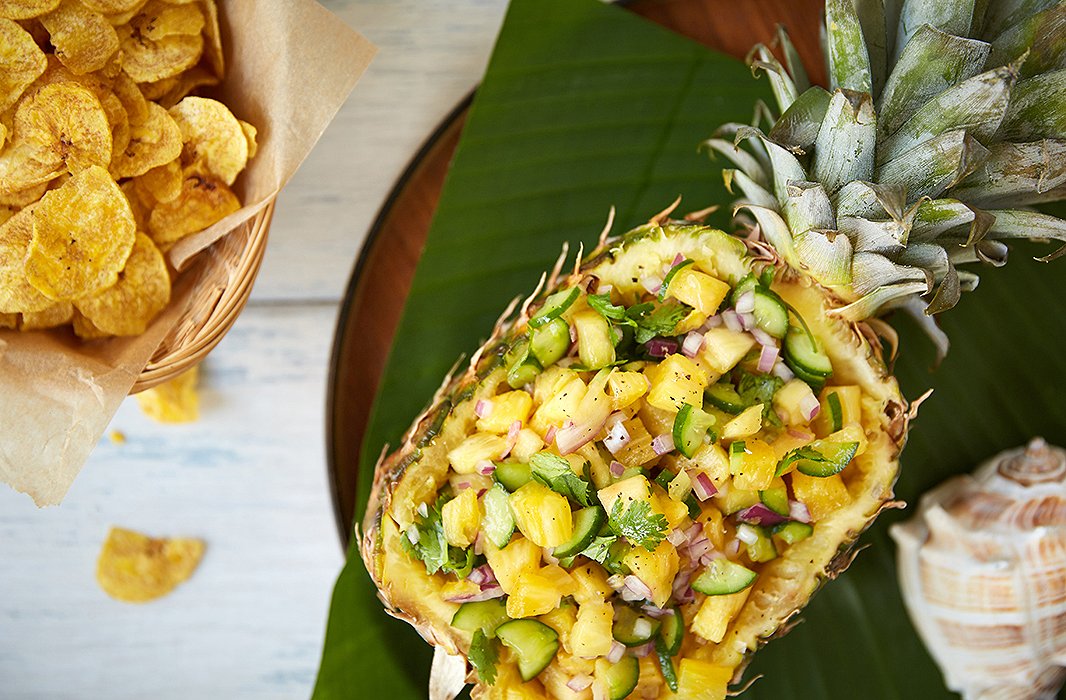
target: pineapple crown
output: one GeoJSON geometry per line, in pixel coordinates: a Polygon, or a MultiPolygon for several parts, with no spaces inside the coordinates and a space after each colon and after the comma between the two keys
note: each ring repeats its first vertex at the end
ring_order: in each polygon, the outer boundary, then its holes
{"type": "MultiPolygon", "coordinates": [[[[762,44],[748,56],[753,73],[767,73],[778,112],[760,103],[753,125],[725,124],[703,146],[728,158],[735,166],[723,172],[728,189],[741,193],[735,210],[746,212],[783,259],[806,272],[848,302],[834,312],[855,321],[898,307],[913,313],[934,336],[939,332],[930,316],[955,306],[962,292],[976,288],[979,276],[958,266],[979,261],[998,267],[1006,262],[1008,239],[1066,240],[1066,221],[1031,210],[1029,205],[1064,199],[1066,183],[1066,0],[826,0],[823,42],[831,90],[812,85],[785,30],[779,28],[777,42],[784,65],[762,44]]],[[[1065,245],[1041,260],[1050,260],[1066,252],[1065,245]]]]}

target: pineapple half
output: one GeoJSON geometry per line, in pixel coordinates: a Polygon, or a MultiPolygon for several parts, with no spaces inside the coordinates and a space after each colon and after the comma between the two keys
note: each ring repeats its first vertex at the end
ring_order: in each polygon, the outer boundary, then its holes
{"type": "Polygon", "coordinates": [[[786,34],[779,39],[787,70],[764,46],[755,47],[751,64],[770,76],[778,113],[760,104],[755,125],[725,125],[705,146],[734,161],[725,181],[740,192],[741,237],[660,215],[646,226],[601,244],[566,277],[557,264],[543,294],[536,293],[514,314],[510,309],[463,373],[450,378],[392,455],[379,462],[360,542],[362,556],[389,612],[411,623],[452,662],[435,669],[433,679],[476,682],[474,697],[648,698],[723,698],[758,645],[785,630],[820,584],[848,565],[850,545],[890,501],[910,412],[886,366],[872,316],[897,308],[913,312],[946,350],[932,315],[951,307],[978,279],[963,263],[1003,264],[1009,238],[1066,239],[1066,223],[1024,207],[1061,198],[1066,188],[1066,1],[994,0],[983,2],[827,0],[825,38],[832,91],[809,86],[786,34]]]}

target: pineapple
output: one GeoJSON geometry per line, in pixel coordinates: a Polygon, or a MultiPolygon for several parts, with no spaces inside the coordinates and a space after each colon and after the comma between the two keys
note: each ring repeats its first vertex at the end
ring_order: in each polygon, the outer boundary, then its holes
{"type": "Polygon", "coordinates": [[[501,322],[464,372],[450,379],[398,449],[379,463],[360,550],[385,604],[449,654],[468,655],[474,643],[491,645],[498,659],[495,685],[470,672],[474,698],[557,695],[722,698],[760,645],[780,631],[823,582],[837,575],[849,547],[891,499],[910,414],[867,319],[896,308],[917,315],[943,352],[947,342],[933,320],[978,283],[970,262],[1003,263],[1010,238],[1066,239],[1066,223],[1025,208],[1066,193],[1066,59],[1061,31],[1062,2],[1005,0],[970,3],[924,0],[889,3],[826,0],[826,43],[831,89],[809,86],[786,35],[781,33],[784,65],[761,45],[753,53],[753,66],[767,72],[777,104],[752,125],[727,124],[704,145],[733,161],[725,182],[738,195],[738,236],[660,214],[645,226],[601,243],[569,276],[557,265],[545,289],[501,322]],[[451,620],[469,620],[485,602],[495,611],[481,637],[451,620]],[[486,507],[482,492],[491,479],[511,495],[486,507]],[[661,653],[635,655],[635,651],[655,642],[661,653]],[[503,643],[489,632],[508,624],[503,643]]]}

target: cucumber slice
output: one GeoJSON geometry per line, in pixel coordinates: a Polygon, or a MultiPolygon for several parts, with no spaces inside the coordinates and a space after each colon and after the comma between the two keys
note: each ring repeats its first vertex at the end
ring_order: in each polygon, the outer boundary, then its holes
{"type": "Polygon", "coordinates": [[[703,445],[704,439],[715,422],[715,418],[700,409],[688,404],[684,404],[676,416],[673,424],[672,435],[675,446],[686,458],[692,458],[699,447],[703,445]]]}
{"type": "Polygon", "coordinates": [[[704,393],[705,399],[715,407],[730,414],[738,414],[748,407],[747,402],[742,399],[737,392],[735,387],[730,382],[722,382],[709,386],[704,393]]]}
{"type": "Polygon", "coordinates": [[[828,356],[818,344],[802,329],[796,326],[790,326],[785,337],[783,347],[783,353],[786,364],[802,379],[810,384],[812,380],[823,385],[825,380],[833,374],[832,364],[828,356]]]}
{"type": "Polygon", "coordinates": [[[553,556],[560,558],[564,558],[576,555],[589,546],[598,534],[601,528],[607,519],[604,509],[599,506],[592,506],[578,511],[573,515],[573,537],[567,542],[554,548],[553,556]]]}
{"type": "Polygon", "coordinates": [[[532,328],[538,328],[559,317],[577,300],[580,290],[575,287],[567,290],[563,290],[549,296],[537,312],[530,318],[528,325],[532,328]]]}
{"type": "Polygon", "coordinates": [[[665,654],[661,651],[657,651],[657,655],[663,677],[671,691],[675,693],[678,691],[679,687],[677,675],[670,655],[665,654]]]}
{"type": "Polygon", "coordinates": [[[640,668],[638,658],[626,655],[619,662],[610,666],[607,670],[602,679],[606,686],[608,700],[623,700],[632,693],[638,684],[640,668]]]}
{"type": "Polygon", "coordinates": [[[761,288],[755,288],[755,301],[754,316],[756,326],[772,336],[778,338],[784,338],[789,328],[789,318],[787,308],[777,295],[761,288]]]}
{"type": "Polygon", "coordinates": [[[531,355],[537,360],[542,367],[547,367],[553,364],[566,355],[570,345],[570,326],[566,321],[560,318],[556,318],[541,326],[531,331],[530,350],[531,355]]]}
{"type": "Polygon", "coordinates": [[[748,557],[754,562],[759,563],[770,561],[778,556],[777,551],[770,536],[764,528],[747,524],[742,524],[739,528],[746,528],[751,532],[755,532],[755,538],[753,542],[746,544],[748,557]]]}
{"type": "Polygon", "coordinates": [[[658,292],[658,300],[661,302],[665,301],[668,291],[669,284],[680,270],[694,263],[693,259],[686,259],[671,267],[663,281],[658,292]]]}
{"type": "Polygon", "coordinates": [[[523,337],[514,344],[504,357],[504,363],[507,368],[507,377],[508,383],[513,389],[517,389],[532,381],[541,371],[540,365],[535,358],[530,355],[530,343],[528,339],[523,337]]]}
{"type": "Polygon", "coordinates": [[[528,681],[536,676],[551,663],[559,647],[558,633],[547,625],[536,620],[525,618],[502,623],[496,630],[496,635],[500,641],[514,651],[518,659],[518,668],[523,681],[528,681]]]}
{"type": "Polygon", "coordinates": [[[744,589],[751,585],[758,576],[755,572],[740,564],[722,558],[712,560],[707,568],[692,584],[693,589],[707,595],[723,595],[735,593],[744,589]]]}
{"type": "Polygon", "coordinates": [[[472,633],[481,629],[487,636],[492,637],[499,626],[510,619],[506,612],[506,604],[504,599],[499,598],[485,601],[463,603],[452,617],[451,624],[455,628],[472,633]]]}
{"type": "Polygon", "coordinates": [[[666,491],[669,491],[669,484],[677,475],[668,468],[663,468],[655,478],[654,483],[658,485],[666,491]]]}
{"type": "Polygon", "coordinates": [[[779,538],[789,546],[805,539],[813,534],[813,528],[810,524],[794,521],[783,523],[775,527],[772,532],[774,537],[779,538]]]}
{"type": "Polygon", "coordinates": [[[824,440],[816,440],[797,450],[796,469],[807,476],[820,477],[829,477],[844,470],[858,451],[859,442],[831,442],[824,440]]]}
{"type": "Polygon", "coordinates": [[[486,535],[496,547],[503,548],[509,543],[516,526],[514,517],[510,507],[508,490],[501,484],[497,483],[487,490],[483,497],[483,502],[485,514],[482,523],[482,528],[486,535]]]}
{"type": "Polygon", "coordinates": [[[667,656],[674,656],[680,651],[685,631],[684,622],[680,609],[675,605],[672,609],[672,614],[666,615],[661,618],[661,625],[656,643],[656,650],[667,656]]]}
{"type": "Polygon", "coordinates": [[[505,462],[497,465],[493,473],[495,480],[502,485],[510,492],[516,491],[527,483],[532,479],[531,472],[531,467],[527,463],[505,462]]]}
{"type": "Polygon", "coordinates": [[[661,626],[661,621],[638,613],[632,607],[622,605],[617,607],[612,630],[615,639],[628,647],[634,647],[643,645],[655,638],[661,626]]]}
{"type": "Polygon", "coordinates": [[[831,429],[830,432],[837,432],[843,428],[843,410],[838,393],[830,391],[826,397],[826,401],[828,409],[828,417],[831,429]]]}
{"type": "Polygon", "coordinates": [[[761,502],[774,512],[780,515],[789,516],[788,489],[784,487],[780,487],[760,491],[760,498],[761,502]]]}

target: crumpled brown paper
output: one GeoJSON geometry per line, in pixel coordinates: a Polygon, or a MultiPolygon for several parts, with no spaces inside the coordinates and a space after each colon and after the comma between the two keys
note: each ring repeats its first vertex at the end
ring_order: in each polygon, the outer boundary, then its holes
{"type": "Polygon", "coordinates": [[[194,299],[227,283],[227,271],[209,246],[234,229],[239,229],[266,206],[294,174],[359,79],[374,55],[374,46],[313,0],[223,0],[220,7],[228,74],[223,85],[209,94],[222,98],[235,114],[259,128],[259,151],[236,185],[245,207],[204,232],[182,240],[169,251],[170,262],[183,273],[176,282],[172,302],[143,335],[84,344],[67,331],[24,334],[0,330],[0,480],[29,495],[40,506],[59,504],[117,409],[160,344],[180,322],[188,324],[189,309],[198,306],[194,299]]]}

